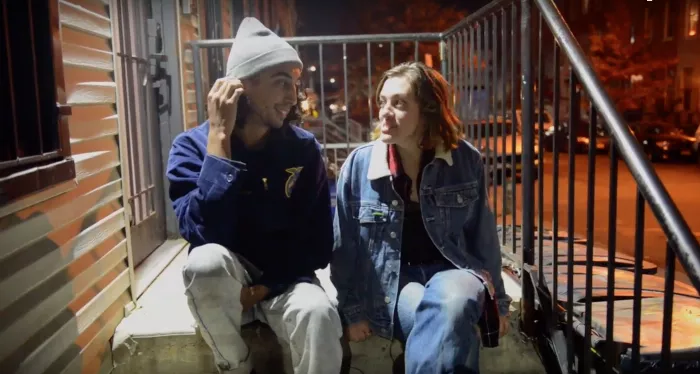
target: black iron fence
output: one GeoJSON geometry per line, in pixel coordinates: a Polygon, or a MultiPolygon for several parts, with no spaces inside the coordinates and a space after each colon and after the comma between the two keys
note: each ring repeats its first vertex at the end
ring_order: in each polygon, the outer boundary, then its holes
{"type": "MultiPolygon", "coordinates": [[[[534,340],[551,372],[638,372],[700,370],[700,330],[672,335],[672,326],[698,326],[688,308],[700,309],[700,246],[597,77],[589,61],[552,0],[495,0],[443,33],[334,36],[285,38],[300,51],[306,65],[311,90],[319,95],[318,114],[324,119],[330,117],[328,99],[336,96],[335,107],[345,108],[334,116],[344,117],[345,142],[328,142],[325,125],[319,140],[325,146],[327,159],[338,164],[359,144],[350,139],[350,117],[370,128],[376,115],[371,94],[382,71],[405,60],[423,60],[439,67],[454,89],[455,106],[464,124],[466,138],[482,151],[492,207],[497,217],[504,254],[510,259],[522,286],[521,330],[534,340]],[[618,187],[619,162],[630,172],[636,192],[633,249],[629,255],[618,249],[618,187]],[[657,267],[644,261],[645,210],[648,206],[667,237],[664,278],[654,275],[657,267]],[[675,282],[676,259],[692,285],[675,282]],[[606,238],[595,237],[595,222],[607,221],[606,238]],[[585,163],[584,186],[576,183],[576,163],[585,163]],[[597,188],[597,180],[609,179],[605,189],[597,188]],[[576,232],[581,216],[586,224],[576,232]],[[603,251],[593,243],[608,243],[603,251]],[[367,110],[358,117],[352,110],[367,110]],[[327,85],[335,79],[337,86],[327,85]]],[[[191,43],[194,59],[197,113],[199,122],[205,121],[204,97],[209,86],[202,73],[201,49],[229,47],[233,40],[202,40],[191,43]]]]}
{"type": "Polygon", "coordinates": [[[443,70],[466,106],[460,112],[467,128],[467,137],[481,149],[493,182],[492,203],[497,213],[499,191],[503,204],[518,212],[508,226],[505,215],[501,215],[502,241],[511,255],[519,252],[523,287],[522,328],[528,335],[541,337],[539,346],[560,354],[553,362],[563,372],[619,371],[636,373],[657,370],[698,370],[699,347],[696,339],[671,334],[673,325],[680,326],[695,318],[692,314],[674,313],[674,308],[687,308],[688,303],[697,306],[700,287],[700,246],[594,72],[592,66],[552,0],[505,0],[492,2],[442,34],[448,58],[443,70]],[[622,160],[634,179],[636,192],[633,258],[626,258],[617,252],[618,164],[622,160]],[[648,273],[655,271],[644,262],[645,209],[648,205],[667,237],[665,280],[648,273]],[[597,254],[594,224],[600,219],[608,221],[607,251],[597,254]],[[608,191],[596,191],[596,162],[608,164],[608,191]],[[674,282],[676,257],[693,286],[674,282]],[[576,188],[576,163],[586,163],[585,188],[576,188]],[[582,209],[585,214],[585,238],[578,238],[575,223],[582,209]],[[596,216],[597,205],[607,193],[607,217],[596,216]],[[507,190],[516,190],[517,174],[522,175],[520,189],[509,202],[507,190]],[[560,191],[566,194],[566,216],[560,215],[560,191]],[[484,107],[487,115],[473,116],[475,103],[484,107]],[[610,153],[608,160],[597,156],[600,150],[610,153]],[[652,313],[662,316],[657,323],[649,317],[652,313]],[[515,127],[514,136],[507,136],[509,126],[515,127]],[[586,158],[575,155],[580,149],[586,152],[586,158]],[[579,189],[585,190],[585,197],[577,195],[579,189]],[[562,221],[566,222],[565,232],[561,233],[562,221]],[[661,306],[655,311],[653,304],[658,301],[661,306]],[[551,175],[545,174],[545,167],[551,169],[551,175]]]}

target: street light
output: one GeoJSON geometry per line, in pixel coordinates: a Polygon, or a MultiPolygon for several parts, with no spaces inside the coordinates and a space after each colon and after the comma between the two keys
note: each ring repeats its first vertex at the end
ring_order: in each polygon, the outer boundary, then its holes
{"type": "Polygon", "coordinates": [[[307,70],[312,74],[308,74],[309,78],[309,87],[313,90],[315,86],[314,81],[314,75],[313,73],[317,70],[315,65],[312,65],[307,68],[307,70]]]}
{"type": "Polygon", "coordinates": [[[330,78],[330,83],[335,83],[336,82],[335,78],[330,78]]]}

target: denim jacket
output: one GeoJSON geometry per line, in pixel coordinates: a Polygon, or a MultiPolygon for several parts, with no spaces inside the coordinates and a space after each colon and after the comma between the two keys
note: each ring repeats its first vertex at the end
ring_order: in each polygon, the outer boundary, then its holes
{"type": "MultiPolygon", "coordinates": [[[[393,317],[399,290],[401,234],[403,223],[404,203],[392,186],[387,158],[388,145],[376,140],[353,151],[341,168],[337,189],[337,207],[334,222],[335,245],[331,265],[331,278],[338,292],[339,309],[347,325],[366,319],[377,333],[384,336],[390,336],[394,325],[393,317]]],[[[500,314],[507,315],[511,299],[506,295],[501,274],[502,263],[495,218],[489,207],[481,155],[473,146],[461,140],[456,150],[447,150],[439,145],[434,159],[425,167],[418,192],[424,224],[430,237],[445,258],[458,268],[471,270],[481,279],[480,272],[485,270],[491,275],[500,314]]]]}

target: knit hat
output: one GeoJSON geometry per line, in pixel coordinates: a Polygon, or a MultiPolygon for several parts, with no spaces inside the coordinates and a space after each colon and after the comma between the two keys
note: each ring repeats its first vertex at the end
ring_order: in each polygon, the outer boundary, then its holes
{"type": "Polygon", "coordinates": [[[268,68],[285,63],[296,63],[301,70],[303,65],[296,50],[289,44],[266,27],[254,17],[246,17],[242,21],[230,50],[227,65],[226,76],[241,79],[248,78],[268,68]]]}

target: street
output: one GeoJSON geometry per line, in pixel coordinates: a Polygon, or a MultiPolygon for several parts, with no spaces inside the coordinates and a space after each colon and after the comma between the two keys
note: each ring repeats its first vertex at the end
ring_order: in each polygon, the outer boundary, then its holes
{"type": "MultiPolygon", "coordinates": [[[[653,165],[669,193],[696,237],[700,238],[700,169],[696,164],[670,164],[658,163],[653,165]]],[[[636,193],[636,184],[624,162],[620,161],[618,169],[617,242],[617,252],[634,256],[635,205],[636,193]]],[[[610,160],[607,154],[596,156],[595,190],[594,241],[597,247],[608,248],[608,224],[610,160]]],[[[588,165],[587,155],[582,154],[575,157],[575,192],[574,207],[575,211],[574,222],[575,232],[578,237],[585,238],[586,228],[588,165]]],[[[647,203],[645,215],[644,259],[659,265],[659,275],[664,274],[666,237],[647,203]]],[[[569,166],[567,154],[561,153],[559,159],[559,220],[558,231],[567,231],[569,166]]],[[[553,203],[553,160],[552,153],[544,153],[544,213],[545,229],[552,229],[553,203]]],[[[677,262],[676,279],[688,283],[688,279],[677,262]]],[[[516,185],[518,209],[522,206],[521,184],[516,185]]],[[[502,205],[502,192],[499,187],[498,194],[499,212],[502,205]]],[[[536,182],[535,189],[535,198],[537,199],[538,187],[536,182]]],[[[535,210],[539,205],[535,201],[535,210]]],[[[522,220],[518,216],[518,224],[522,220]]],[[[537,212],[535,218],[537,223],[537,212]]]]}

